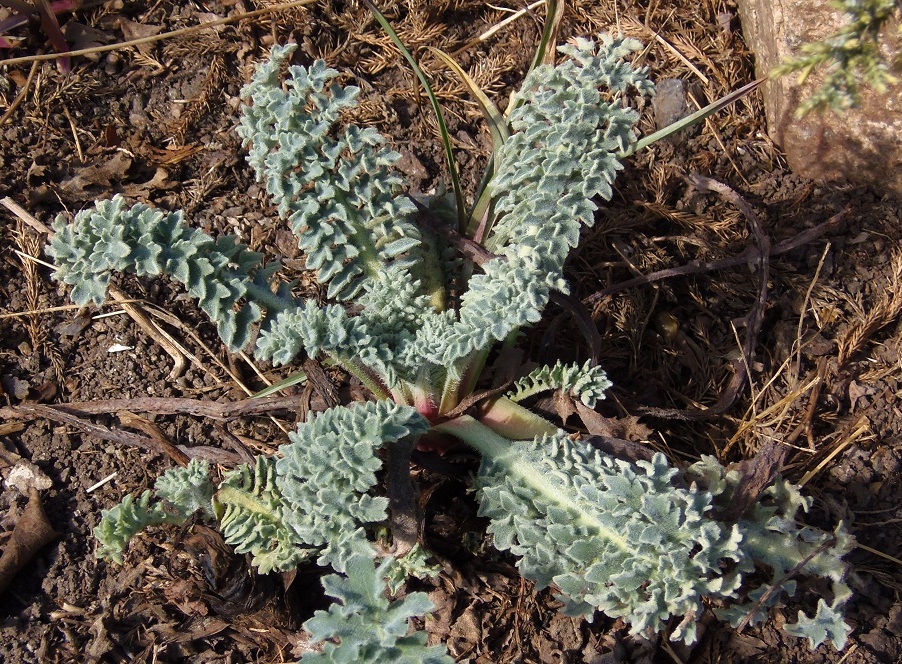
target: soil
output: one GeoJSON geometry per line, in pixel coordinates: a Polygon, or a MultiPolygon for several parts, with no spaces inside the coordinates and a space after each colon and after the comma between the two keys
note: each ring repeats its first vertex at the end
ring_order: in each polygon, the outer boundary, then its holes
{"type": "MultiPolygon", "coordinates": [[[[602,362],[617,387],[600,411],[625,423],[624,436],[636,437],[681,463],[711,453],[728,463],[750,458],[770,440],[790,448],[784,471],[815,499],[807,522],[829,529],[842,519],[859,543],[848,557],[855,596],[847,614],[854,631],[843,653],[826,644],[814,651],[778,629],[804,605],[781,605],[766,624],[737,633],[711,619],[694,649],[630,637],[624,624],[599,615],[592,623],[565,618],[548,590],[539,592],[517,575],[513,558],[493,550],[466,484],[476,461],[467,454],[416,468],[423,496],[425,540],[444,570],[434,582],[413,582],[406,590],[426,590],[438,608],[424,627],[461,662],[710,662],[889,663],[902,661],[902,413],[899,402],[902,355],[902,259],[899,206],[871,189],[812,183],[791,173],[766,133],[762,103],[755,92],[674,142],[662,142],[628,160],[614,195],[567,265],[574,296],[586,302],[603,342],[602,362]],[[640,274],[734,257],[757,244],[753,227],[734,200],[701,191],[686,179],[698,173],[730,186],[748,202],[772,246],[812,231],[813,239],[770,259],[766,301],[759,303],[759,273],[755,260],[621,289],[618,285],[640,274]],[[746,359],[752,378],[732,399],[728,393],[756,307],[763,318],[746,359]]],[[[283,259],[287,275],[310,295],[319,295],[286,228],[254,179],[235,133],[242,86],[272,43],[295,40],[304,64],[320,56],[364,90],[355,119],[390,135],[412,189],[428,193],[447,180],[429,104],[405,64],[364,9],[353,2],[327,1],[73,61],[70,74],[47,62],[0,67],[0,191],[46,224],[116,192],[167,209],[183,209],[189,221],[210,233],[235,232],[254,249],[283,259]],[[2,116],[21,92],[23,102],[7,117],[2,116]]],[[[96,560],[91,532],[104,509],[149,486],[173,459],[109,436],[88,435],[71,424],[42,418],[0,421],[4,459],[25,458],[47,479],[39,498],[58,537],[37,552],[0,598],[0,662],[276,662],[295,660],[309,648],[300,624],[324,604],[315,567],[259,578],[204,525],[152,529],[134,541],[122,566],[96,560]]],[[[188,368],[177,376],[167,351],[116,304],[80,313],[44,267],[21,256],[41,257],[46,239],[0,207],[0,396],[4,405],[51,404],[155,396],[231,402],[244,397],[236,379],[254,391],[289,374],[227,354],[195,305],[167,280],[120,279],[115,283],[186,350],[188,368]]],[[[544,9],[535,8],[483,41],[470,43],[508,14],[472,0],[384,3],[388,16],[434,81],[447,115],[465,186],[472,193],[489,156],[490,139],[466,90],[426,48],[435,45],[451,53],[501,108],[522,79],[540,35],[544,9]]],[[[752,57],[743,43],[734,4],[726,0],[596,3],[570,2],[557,41],[617,27],[651,45],[641,56],[656,81],[678,78],[703,105],[754,79],[752,57]]],[[[198,416],[107,413],[88,418],[111,432],[134,432],[228,465],[247,452],[272,453],[296,418],[330,403],[330,382],[344,400],[361,390],[342,375],[328,374],[317,388],[294,387],[302,410],[293,416],[237,418],[224,423],[198,416]]],[[[155,34],[257,9],[241,0],[130,2],[97,0],[60,19],[74,49],[155,34]]],[[[553,306],[525,344],[528,360],[586,359],[586,344],[569,318],[553,306]]],[[[8,486],[0,494],[0,545],[6,545],[28,499],[8,486]]],[[[10,57],[46,51],[45,38],[37,26],[25,26],[10,57]]],[[[655,108],[643,107],[642,134],[655,130],[655,108]]]]}

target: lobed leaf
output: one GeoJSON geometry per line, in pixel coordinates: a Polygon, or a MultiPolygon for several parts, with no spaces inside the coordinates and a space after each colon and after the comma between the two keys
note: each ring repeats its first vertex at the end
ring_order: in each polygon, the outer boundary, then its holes
{"type": "Polygon", "coordinates": [[[410,593],[402,600],[391,602],[385,597],[385,576],[392,561],[388,558],[377,568],[371,556],[353,555],[347,562],[347,577],[332,575],[323,578],[323,584],[327,595],[338,600],[326,611],[317,611],[303,626],[310,634],[313,643],[326,641],[322,653],[305,654],[300,660],[306,664],[454,664],[443,646],[426,646],[427,634],[421,631],[408,635],[410,618],[421,616],[434,608],[425,593],[419,592],[410,593]]]}
{"type": "Polygon", "coordinates": [[[61,216],[57,217],[47,251],[58,269],[53,278],[74,286],[70,298],[81,307],[91,302],[102,305],[113,272],[133,272],[139,276],[169,274],[183,284],[217,326],[220,337],[233,350],[241,349],[249,342],[253,324],[262,319],[262,308],[273,314],[290,305],[292,301],[285,287],[274,294],[269,284],[278,264],[262,267],[262,254],[250,251],[233,236],[224,236],[216,240],[207,234],[182,224],[182,212],[165,213],[142,204],[126,208],[124,199],[118,195],[110,200],[97,202],[93,208],[78,213],[71,225],[61,216]]]}

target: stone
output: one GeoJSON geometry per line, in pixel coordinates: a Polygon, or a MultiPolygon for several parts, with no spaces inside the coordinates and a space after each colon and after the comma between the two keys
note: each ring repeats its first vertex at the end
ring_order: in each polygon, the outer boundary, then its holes
{"type": "MultiPolygon", "coordinates": [[[[878,191],[902,197],[902,82],[891,87],[885,95],[862,87],[862,103],[859,108],[839,113],[831,111],[814,112],[801,119],[795,116],[798,106],[822,80],[816,71],[800,87],[797,74],[771,79],[762,86],[766,108],[768,131],[772,139],[785,152],[790,167],[794,172],[814,180],[847,182],[872,185],[878,191]]],[[[775,65],[798,53],[802,44],[821,40],[835,33],[844,22],[844,17],[825,0],[738,0],[743,32],[747,44],[755,55],[757,76],[766,76],[775,65]]],[[[890,40],[897,26],[889,25],[882,31],[890,40]]]]}

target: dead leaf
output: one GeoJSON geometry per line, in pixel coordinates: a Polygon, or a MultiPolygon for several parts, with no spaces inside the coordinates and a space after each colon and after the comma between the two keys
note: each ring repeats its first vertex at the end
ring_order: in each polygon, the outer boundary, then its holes
{"type": "MultiPolygon", "coordinates": [[[[72,50],[78,50],[94,48],[100,46],[110,43],[115,40],[111,35],[87,25],[79,23],[70,19],[66,23],[62,31],[68,42],[72,50]]],[[[99,54],[87,54],[86,57],[93,60],[99,59],[99,54]]]]}
{"type": "Polygon", "coordinates": [[[58,325],[54,327],[54,331],[61,336],[74,337],[78,336],[91,325],[93,319],[91,311],[87,309],[81,309],[74,319],[58,325]]]}
{"type": "Polygon", "coordinates": [[[17,87],[21,88],[25,86],[27,80],[27,76],[22,72],[18,70],[12,70],[7,73],[7,77],[15,83],[17,87]]]}
{"type": "MultiPolygon", "coordinates": [[[[875,393],[876,389],[861,385],[854,380],[849,383],[848,391],[850,403],[850,411],[854,411],[858,401],[865,397],[869,396],[875,393]]],[[[862,405],[866,406],[868,405],[865,400],[862,405]]]]}
{"type": "Polygon", "coordinates": [[[653,458],[655,451],[651,448],[641,444],[630,441],[604,436],[589,435],[582,438],[582,440],[608,455],[633,463],[640,461],[649,461],[653,458]]]}
{"type": "Polygon", "coordinates": [[[586,428],[591,434],[616,438],[636,442],[647,440],[652,436],[653,432],[650,428],[640,422],[638,416],[628,416],[620,418],[612,418],[606,417],[589,408],[577,400],[575,402],[576,409],[586,428]]]}
{"type": "Polygon", "coordinates": [[[176,643],[184,643],[196,640],[205,639],[220,633],[230,627],[230,622],[212,617],[204,617],[180,627],[179,632],[173,640],[176,643]]]}
{"type": "Polygon", "coordinates": [[[195,582],[191,580],[175,578],[163,591],[167,600],[171,602],[186,616],[205,616],[209,614],[209,608],[206,603],[200,599],[201,594],[195,582]]]}
{"type": "Polygon", "coordinates": [[[121,140],[117,132],[115,125],[108,123],[104,128],[104,146],[107,148],[115,148],[120,146],[121,140]]]}
{"type": "Polygon", "coordinates": [[[650,461],[654,454],[654,450],[640,443],[628,440],[616,434],[625,434],[630,427],[635,431],[643,429],[648,433],[642,437],[647,439],[652,433],[650,429],[638,423],[638,418],[634,417],[620,418],[608,418],[598,413],[576,400],[574,402],[577,412],[591,435],[583,439],[604,453],[633,462],[641,460],[650,461]]]}
{"type": "Polygon", "coordinates": [[[768,440],[762,444],[754,458],[729,465],[726,469],[739,471],[741,476],[734,490],[729,504],[718,517],[726,521],[734,521],[741,517],[747,509],[757,502],[764,491],[770,486],[781,469],[788,453],[788,448],[772,440],[768,440]]]}
{"type": "Polygon", "coordinates": [[[754,657],[767,651],[768,647],[767,643],[761,639],[751,636],[745,634],[741,634],[731,630],[729,634],[729,640],[726,646],[728,651],[740,657],[754,657]]]}
{"type": "Polygon", "coordinates": [[[0,379],[0,384],[6,394],[11,396],[15,399],[21,401],[28,397],[30,386],[28,382],[13,376],[4,375],[0,379]]]}
{"type": "Polygon", "coordinates": [[[132,164],[132,160],[125,153],[116,151],[109,159],[102,162],[88,165],[77,170],[74,176],[64,181],[60,186],[60,195],[66,200],[93,200],[97,196],[98,191],[87,191],[94,186],[107,190],[117,183],[125,179],[128,170],[132,164]]]}
{"type": "Polygon", "coordinates": [[[199,145],[185,145],[183,146],[172,146],[162,149],[152,147],[148,150],[153,160],[159,165],[173,165],[178,163],[197,154],[203,150],[203,146],[199,145]]]}
{"type": "Polygon", "coordinates": [[[176,184],[168,178],[168,171],[158,166],[153,177],[148,181],[141,183],[130,184],[122,188],[122,193],[131,198],[145,198],[149,196],[152,191],[170,189],[176,184]]]}
{"type": "Polygon", "coordinates": [[[569,417],[576,413],[577,409],[574,405],[575,401],[569,393],[563,390],[556,390],[553,395],[552,400],[555,410],[565,427],[569,417]]]}
{"type": "Polygon", "coordinates": [[[4,592],[20,570],[36,555],[39,550],[60,536],[50,524],[42,505],[39,492],[33,487],[30,492],[27,506],[18,520],[0,558],[0,593],[4,592]]]}
{"type": "Polygon", "coordinates": [[[91,626],[90,631],[92,638],[91,642],[84,651],[85,662],[91,664],[96,662],[100,662],[102,658],[114,649],[115,645],[110,639],[106,623],[106,617],[101,614],[94,621],[91,626]]]}
{"type": "MultiPolygon", "coordinates": [[[[163,26],[144,24],[131,21],[125,18],[120,17],[119,22],[119,26],[122,31],[125,40],[130,41],[140,39],[157,35],[163,30],[163,26]]],[[[154,43],[143,43],[136,46],[137,50],[142,54],[149,57],[153,51],[154,43]]]]}
{"type": "MultiPolygon", "coordinates": [[[[217,14],[209,12],[195,12],[195,16],[198,18],[200,23],[207,23],[220,20],[224,17],[217,14]]],[[[227,26],[223,24],[219,24],[208,28],[217,33],[222,32],[227,26]]]]}
{"type": "Polygon", "coordinates": [[[29,391],[30,400],[41,402],[47,402],[53,399],[58,394],[58,385],[53,381],[45,381],[29,391]]]}

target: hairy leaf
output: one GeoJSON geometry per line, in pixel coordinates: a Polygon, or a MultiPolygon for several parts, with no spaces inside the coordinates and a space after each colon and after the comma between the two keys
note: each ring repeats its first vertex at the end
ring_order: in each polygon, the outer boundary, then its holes
{"type": "Polygon", "coordinates": [[[371,556],[354,555],[347,562],[347,577],[331,575],[322,579],[326,594],[338,600],[328,611],[318,611],[303,626],[310,634],[314,643],[338,638],[341,643],[326,642],[322,653],[305,654],[300,660],[306,664],[454,664],[443,646],[426,647],[427,633],[416,632],[408,636],[410,618],[421,616],[434,608],[425,593],[417,592],[408,594],[403,600],[391,602],[385,597],[385,576],[392,562],[389,558],[377,568],[371,556]]]}
{"type": "Polygon", "coordinates": [[[219,335],[230,348],[239,349],[248,344],[253,324],[262,318],[261,306],[274,314],[293,303],[285,288],[274,294],[269,285],[277,263],[262,268],[262,255],[251,251],[232,236],[223,236],[217,240],[182,223],[182,212],[165,213],[140,203],[126,209],[124,198],[117,196],[111,200],[98,202],[93,208],[80,212],[70,225],[62,216],[57,218],[47,251],[54,259],[57,269],[54,278],[74,286],[71,296],[75,303],[83,306],[90,302],[103,304],[112,272],[133,272],[139,276],[168,274],[186,286],[189,293],[198,299],[201,307],[216,324],[219,335]]]}

